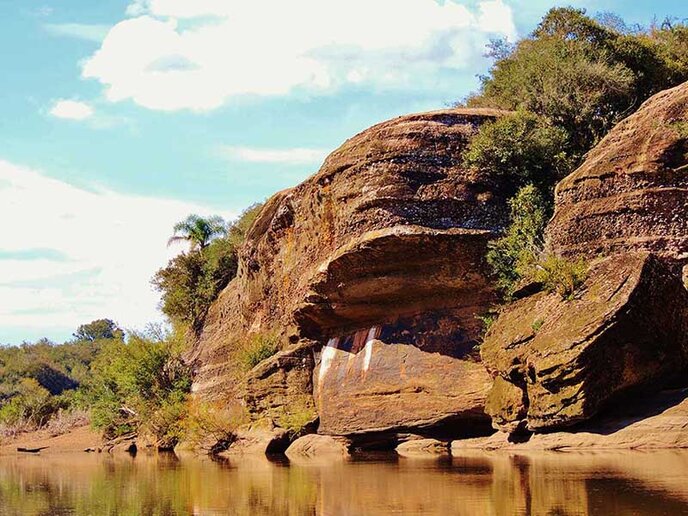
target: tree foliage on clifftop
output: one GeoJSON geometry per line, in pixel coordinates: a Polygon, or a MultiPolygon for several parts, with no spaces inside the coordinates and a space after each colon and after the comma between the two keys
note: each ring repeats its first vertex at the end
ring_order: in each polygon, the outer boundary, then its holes
{"type": "Polygon", "coordinates": [[[496,59],[488,74],[482,77],[481,91],[467,99],[468,106],[486,106],[512,110],[526,110],[547,118],[552,124],[565,130],[571,142],[570,152],[579,157],[598,141],[613,125],[639,107],[640,103],[655,93],[688,80],[688,26],[668,22],[647,29],[629,28],[617,17],[606,15],[597,20],[585,15],[585,9],[555,8],[550,10],[532,34],[512,45],[504,41],[493,42],[489,54],[496,59]]]}
{"type": "Polygon", "coordinates": [[[182,323],[197,333],[200,331],[209,307],[222,290],[237,273],[238,263],[238,251],[251,225],[261,209],[262,204],[254,204],[244,211],[238,219],[219,230],[219,218],[215,217],[206,220],[196,216],[191,216],[174,227],[175,234],[172,238],[189,240],[192,245],[188,252],[181,253],[155,274],[152,283],[162,294],[162,310],[173,322],[182,323]],[[195,235],[194,228],[199,229],[195,235]]]}
{"type": "Polygon", "coordinates": [[[492,266],[499,286],[508,298],[515,285],[527,275],[568,296],[584,276],[585,264],[542,255],[542,234],[552,210],[554,185],[580,163],[583,157],[614,125],[637,109],[643,101],[658,92],[688,80],[688,26],[668,21],[648,28],[629,27],[616,15],[606,14],[594,18],[587,16],[585,10],[572,8],[554,8],[549,11],[531,35],[513,44],[503,40],[492,41],[488,53],[495,61],[488,74],[482,77],[480,90],[464,101],[468,106],[500,108],[516,112],[482,127],[470,144],[464,157],[467,166],[480,170],[484,177],[497,177],[516,193],[511,202],[511,221],[503,236],[491,243],[487,259],[492,266]]]}

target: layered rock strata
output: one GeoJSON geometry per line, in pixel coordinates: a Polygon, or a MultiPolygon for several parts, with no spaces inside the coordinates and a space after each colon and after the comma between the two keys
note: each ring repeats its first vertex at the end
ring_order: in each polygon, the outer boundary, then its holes
{"type": "Polygon", "coordinates": [[[524,429],[535,431],[569,426],[590,418],[625,393],[642,388],[658,388],[685,372],[688,356],[688,293],[677,276],[659,259],[646,253],[633,253],[610,257],[592,267],[585,283],[571,301],[555,293],[542,292],[514,302],[500,316],[487,335],[481,351],[484,364],[496,377],[488,398],[487,407],[496,428],[509,432],[524,429]]]}
{"type": "Polygon", "coordinates": [[[375,126],[351,138],[327,158],[319,172],[295,188],[278,193],[267,202],[252,227],[240,255],[238,274],[211,308],[198,343],[189,358],[196,364],[194,392],[205,399],[242,400],[256,420],[267,416],[276,422],[285,409],[315,392],[322,433],[356,435],[441,426],[472,434],[475,425],[486,425],[483,404],[491,380],[479,363],[476,345],[481,326],[475,315],[483,312],[495,301],[484,258],[487,244],[505,225],[508,215],[506,200],[512,190],[463,166],[462,152],[481,125],[501,115],[495,110],[455,109],[400,117],[375,126]],[[285,351],[245,375],[237,368],[237,354],[252,337],[277,333],[285,351]],[[321,361],[311,385],[307,376],[316,359],[321,361]]]}
{"type": "Polygon", "coordinates": [[[547,230],[547,238],[551,252],[568,256],[585,256],[589,258],[631,251],[648,251],[683,264],[688,261],[688,163],[688,82],[677,87],[661,92],[645,102],[639,110],[616,126],[587,156],[582,166],[558,184],[555,199],[555,214],[547,230]]]}
{"type": "Polygon", "coordinates": [[[688,83],[653,96],[635,113],[616,126],[586,157],[584,164],[556,186],[555,213],[546,230],[546,251],[570,259],[584,258],[590,265],[587,280],[573,300],[565,300],[554,294],[538,293],[528,295],[505,308],[489,333],[482,348],[482,358],[495,379],[486,403],[495,427],[508,433],[519,430],[548,431],[584,422],[615,403],[624,394],[655,390],[685,376],[688,323],[688,300],[681,271],[688,259],[688,83]]]}

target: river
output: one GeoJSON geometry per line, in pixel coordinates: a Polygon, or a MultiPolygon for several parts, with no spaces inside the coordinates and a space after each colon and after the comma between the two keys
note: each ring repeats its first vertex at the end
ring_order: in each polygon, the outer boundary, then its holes
{"type": "Polygon", "coordinates": [[[0,515],[124,514],[129,515],[223,514],[252,515],[382,515],[395,514],[476,515],[688,515],[688,451],[649,452],[553,453],[468,452],[457,457],[436,460],[399,458],[388,455],[369,456],[349,461],[288,461],[284,459],[240,458],[218,462],[191,456],[160,455],[112,456],[105,454],[48,454],[41,456],[8,456],[0,458],[0,515]]]}

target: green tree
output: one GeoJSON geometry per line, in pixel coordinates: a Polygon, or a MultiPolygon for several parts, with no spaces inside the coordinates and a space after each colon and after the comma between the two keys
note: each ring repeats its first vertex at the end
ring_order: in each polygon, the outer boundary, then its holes
{"type": "Polygon", "coordinates": [[[183,350],[183,337],[171,332],[162,340],[139,334],[132,334],[127,342],[114,340],[109,342],[93,364],[91,377],[85,384],[82,391],[85,402],[91,409],[92,424],[110,438],[129,433],[147,432],[170,446],[179,437],[185,402],[191,386],[191,372],[180,356],[183,350]]]}
{"type": "Polygon", "coordinates": [[[220,292],[237,273],[238,263],[238,252],[253,222],[263,205],[256,204],[246,209],[237,220],[229,224],[223,237],[216,238],[204,246],[198,246],[170,260],[167,266],[159,270],[152,279],[152,283],[162,294],[162,311],[174,321],[183,323],[195,332],[199,332],[209,308],[220,292]]]}
{"type": "Polygon", "coordinates": [[[538,189],[531,184],[521,188],[510,202],[511,214],[511,222],[503,237],[489,243],[487,256],[487,260],[495,274],[497,285],[508,298],[519,280],[523,277],[523,272],[528,266],[536,261],[542,249],[542,236],[549,217],[548,203],[538,189]]]}
{"type": "Polygon", "coordinates": [[[584,10],[571,8],[554,8],[548,12],[534,32],[514,45],[493,43],[490,53],[496,60],[488,75],[483,77],[480,92],[468,99],[468,105],[497,107],[512,110],[523,109],[545,117],[554,125],[566,131],[575,154],[580,157],[615,124],[651,95],[688,79],[685,45],[688,41],[685,26],[678,24],[643,30],[628,30],[618,18],[606,25],[587,16],[584,10]]]}
{"type": "Polygon", "coordinates": [[[477,134],[471,141],[464,155],[464,160],[467,166],[475,168],[492,177],[505,179],[517,188],[529,183],[533,183],[546,190],[571,171],[571,161],[567,155],[568,139],[566,131],[551,124],[546,118],[524,111],[519,111],[482,126],[477,134]]]}
{"type": "Polygon", "coordinates": [[[12,426],[20,426],[27,430],[38,428],[44,425],[49,419],[62,405],[60,398],[53,396],[33,378],[23,378],[18,382],[16,394],[9,401],[4,403],[0,409],[0,422],[12,426]]]}
{"type": "Polygon", "coordinates": [[[78,341],[88,341],[92,342],[103,339],[122,339],[124,336],[124,332],[111,319],[99,319],[83,325],[79,326],[73,336],[78,341]]]}
{"type": "Polygon", "coordinates": [[[173,235],[168,241],[168,245],[177,242],[189,242],[191,250],[202,249],[208,246],[213,239],[219,237],[226,235],[227,229],[225,221],[220,216],[214,216],[206,218],[193,214],[176,224],[173,229],[173,235]]]}

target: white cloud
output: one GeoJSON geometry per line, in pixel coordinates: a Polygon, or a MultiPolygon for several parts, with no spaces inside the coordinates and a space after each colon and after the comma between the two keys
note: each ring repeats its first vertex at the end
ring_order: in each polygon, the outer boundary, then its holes
{"type": "Polygon", "coordinates": [[[444,86],[438,75],[442,70],[465,71],[481,57],[488,38],[495,34],[516,36],[511,9],[501,0],[481,1],[474,10],[450,0],[439,3],[434,0],[349,0],[345,2],[330,0],[292,0],[288,2],[265,2],[249,0],[136,0],[127,10],[128,17],[113,27],[97,52],[83,63],[82,77],[96,79],[104,85],[107,97],[111,101],[131,100],[150,109],[167,110],[212,110],[234,97],[244,95],[277,96],[301,90],[311,93],[329,93],[351,84],[382,90],[419,88],[434,91],[444,86]]]}
{"type": "Polygon", "coordinates": [[[45,24],[44,27],[49,33],[60,36],[74,37],[74,38],[101,43],[110,29],[109,25],[69,23],[62,23],[60,24],[45,24]]]}
{"type": "Polygon", "coordinates": [[[93,109],[89,104],[79,101],[61,99],[56,101],[49,112],[53,116],[59,118],[80,121],[85,120],[92,117],[94,113],[93,109]]]}
{"type": "Polygon", "coordinates": [[[279,149],[261,148],[257,148],[238,146],[222,146],[219,153],[230,160],[258,163],[267,163],[291,165],[321,164],[329,152],[324,149],[302,148],[279,149]]]}
{"type": "Polygon", "coordinates": [[[110,29],[110,25],[93,25],[85,23],[46,23],[43,27],[49,32],[57,36],[66,36],[72,38],[82,39],[88,41],[95,41],[97,44],[102,42],[110,29]]]}
{"type": "Polygon", "coordinates": [[[79,324],[103,317],[111,317],[126,327],[139,328],[160,317],[157,307],[159,296],[150,286],[151,275],[181,249],[169,249],[166,244],[173,224],[191,213],[209,214],[209,209],[179,201],[126,195],[105,190],[88,191],[45,176],[35,171],[0,160],[0,219],[4,220],[3,237],[0,241],[0,328],[76,328],[79,324]],[[19,259],[15,257],[32,255],[26,250],[38,250],[38,255],[30,259],[19,259]],[[3,254],[12,258],[2,260],[3,254]]]}

